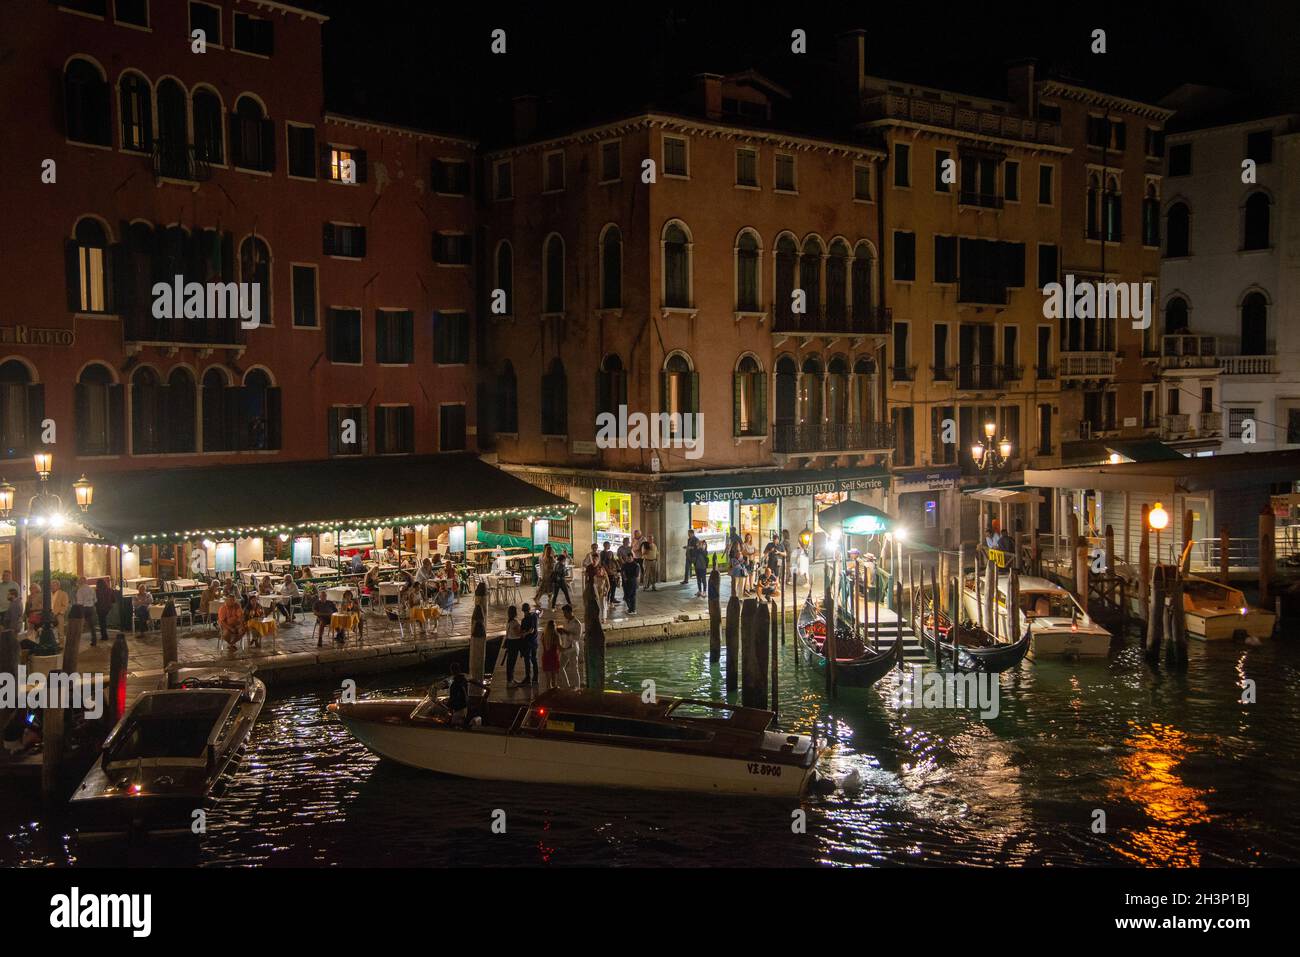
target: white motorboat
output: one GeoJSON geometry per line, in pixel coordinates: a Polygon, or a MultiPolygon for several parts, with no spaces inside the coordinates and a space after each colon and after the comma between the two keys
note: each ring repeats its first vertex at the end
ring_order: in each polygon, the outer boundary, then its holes
{"type": "Polygon", "coordinates": [[[1204,640],[1222,640],[1240,636],[1260,639],[1272,637],[1276,616],[1273,612],[1249,606],[1242,591],[1209,579],[1186,575],[1183,585],[1183,601],[1188,636],[1204,640]]]}
{"type": "MultiPolygon", "coordinates": [[[[1019,581],[1019,632],[1023,635],[1027,631],[1032,635],[1028,656],[1032,659],[1051,657],[1084,658],[1105,658],[1109,653],[1112,636],[1108,630],[1092,620],[1070,592],[1044,578],[1035,576],[1020,576],[1019,581]]],[[[998,633],[1004,636],[1010,634],[1007,616],[1007,597],[1008,575],[999,575],[997,601],[998,633]]],[[[981,620],[974,576],[967,576],[963,588],[963,605],[967,616],[972,622],[981,620]]]]}
{"type": "Polygon", "coordinates": [[[472,699],[467,722],[455,723],[443,697],[370,700],[329,705],[348,730],[373,753],[409,766],[467,778],[607,787],[798,797],[812,780],[818,752],[809,737],[771,729],[772,712],[690,699],[666,698],[647,704],[638,694],[584,690],[547,690],[527,704],[472,699]]]}

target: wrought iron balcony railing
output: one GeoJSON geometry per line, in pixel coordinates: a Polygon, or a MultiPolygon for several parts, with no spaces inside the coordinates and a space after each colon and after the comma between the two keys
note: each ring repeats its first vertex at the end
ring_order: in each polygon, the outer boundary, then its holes
{"type": "Polygon", "coordinates": [[[159,139],[154,143],[153,160],[155,178],[179,180],[190,182],[202,182],[211,178],[211,168],[209,163],[199,155],[194,146],[184,142],[159,139]]]}
{"type": "Polygon", "coordinates": [[[804,334],[834,333],[855,335],[889,334],[892,329],[892,310],[878,306],[862,307],[852,310],[834,310],[822,308],[802,314],[793,313],[787,308],[778,312],[774,320],[773,332],[785,334],[804,334]]]}
{"type": "Polygon", "coordinates": [[[894,448],[894,431],[891,425],[884,423],[837,423],[803,424],[778,422],[773,427],[773,450],[782,454],[812,454],[831,452],[879,451],[894,448]]]}

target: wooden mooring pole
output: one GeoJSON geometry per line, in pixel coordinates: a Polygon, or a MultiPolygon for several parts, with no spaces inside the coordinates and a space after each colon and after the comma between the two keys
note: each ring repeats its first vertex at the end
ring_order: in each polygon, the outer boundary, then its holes
{"type": "Polygon", "coordinates": [[[741,622],[741,604],[739,596],[732,594],[728,600],[725,625],[726,662],[725,671],[725,683],[728,699],[732,698],[737,692],[739,647],[741,622]]]}
{"type": "Polygon", "coordinates": [[[709,574],[708,583],[708,610],[710,626],[709,651],[709,659],[711,664],[715,665],[719,663],[721,655],[721,614],[720,591],[720,574],[715,567],[709,574]]]}
{"type": "MultiPolygon", "coordinates": [[[[778,663],[779,653],[777,620],[775,616],[776,603],[769,598],[766,604],[770,623],[770,659],[769,664],[771,684],[771,709],[774,714],[779,714],[779,696],[778,663]]],[[[782,626],[784,622],[783,608],[782,610],[782,626]]]]}
{"type": "Polygon", "coordinates": [[[823,611],[826,629],[823,651],[826,668],[826,688],[828,696],[834,697],[837,691],[836,682],[836,619],[835,602],[829,577],[825,578],[823,611]]]}
{"type": "Polygon", "coordinates": [[[1230,565],[1230,535],[1228,525],[1223,525],[1220,530],[1219,545],[1220,549],[1219,562],[1219,569],[1221,584],[1229,585],[1230,565]]]}
{"type": "Polygon", "coordinates": [[[750,599],[755,602],[754,623],[752,645],[752,655],[754,662],[754,692],[755,707],[766,708],[767,704],[769,668],[769,652],[770,637],[775,623],[771,614],[771,602],[763,599],[750,599]]]}
{"type": "Polygon", "coordinates": [[[1145,644],[1145,658],[1152,667],[1159,667],[1161,645],[1163,640],[1165,613],[1166,583],[1163,566],[1157,565],[1154,570],[1151,585],[1151,597],[1148,611],[1147,630],[1145,644]]]}
{"type": "Polygon", "coordinates": [[[1265,608],[1269,607],[1272,582],[1275,572],[1275,518],[1271,505],[1266,502],[1259,514],[1259,597],[1260,605],[1265,608]]]}
{"type": "Polygon", "coordinates": [[[1140,516],[1141,532],[1139,548],[1139,566],[1140,600],[1144,610],[1148,607],[1150,599],[1151,567],[1151,554],[1149,516],[1150,504],[1142,503],[1140,516]]]}

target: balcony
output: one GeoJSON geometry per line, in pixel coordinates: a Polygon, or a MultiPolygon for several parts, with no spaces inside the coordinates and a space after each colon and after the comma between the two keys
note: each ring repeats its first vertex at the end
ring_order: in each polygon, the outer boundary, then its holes
{"type": "Polygon", "coordinates": [[[958,391],[996,391],[1005,388],[1008,367],[1001,364],[966,364],[957,366],[957,383],[956,387],[958,391]]]}
{"type": "Polygon", "coordinates": [[[1185,413],[1165,414],[1161,419],[1160,435],[1162,439],[1175,440],[1218,436],[1222,434],[1222,414],[1214,412],[1201,412],[1199,413],[1185,413]]]}
{"type": "Polygon", "coordinates": [[[773,427],[773,451],[780,454],[818,454],[838,452],[860,452],[888,450],[894,447],[893,426],[884,423],[814,424],[776,423],[773,427]]]}
{"type": "Polygon", "coordinates": [[[1046,144],[1061,145],[1061,128],[1059,124],[926,98],[902,93],[880,92],[865,94],[860,105],[863,120],[899,119],[966,132],[1046,144]]]}
{"type": "Polygon", "coordinates": [[[134,309],[122,315],[123,342],[138,345],[172,345],[242,347],[246,344],[246,334],[238,317],[226,318],[186,318],[162,319],[156,318],[149,312],[134,309]]]}
{"type": "Polygon", "coordinates": [[[1163,335],[1161,353],[1159,361],[1161,370],[1182,369],[1218,368],[1219,364],[1217,356],[1217,338],[1212,336],[1204,336],[1188,334],[1163,335]]]}
{"type": "Polygon", "coordinates": [[[1223,375],[1272,375],[1276,373],[1276,355],[1242,355],[1240,356],[1218,356],[1219,367],[1223,375]]]}
{"type": "Polygon", "coordinates": [[[1008,288],[1005,283],[992,280],[975,278],[962,278],[959,282],[958,303],[963,304],[990,305],[1004,306],[1008,305],[1008,288]]]}
{"type": "Polygon", "coordinates": [[[961,190],[959,194],[959,204],[965,206],[971,206],[992,209],[1002,209],[1004,205],[1004,197],[994,194],[990,194],[961,190]]]}
{"type": "Polygon", "coordinates": [[[194,146],[183,142],[159,140],[154,143],[153,158],[155,180],[169,179],[195,183],[206,181],[211,178],[211,167],[207,161],[199,156],[194,146]]]}
{"type": "Polygon", "coordinates": [[[779,311],[774,320],[772,333],[786,335],[888,335],[892,329],[892,309],[875,306],[848,311],[822,308],[805,314],[795,314],[786,309],[782,315],[779,311]]]}
{"type": "Polygon", "coordinates": [[[1060,374],[1062,379],[1085,379],[1114,378],[1117,354],[1112,351],[1100,351],[1098,352],[1064,352],[1060,354],[1060,374]]]}
{"type": "Polygon", "coordinates": [[[1057,375],[1057,370],[1055,366],[1039,364],[1035,366],[1035,375],[1038,380],[1054,380],[1057,375]]]}

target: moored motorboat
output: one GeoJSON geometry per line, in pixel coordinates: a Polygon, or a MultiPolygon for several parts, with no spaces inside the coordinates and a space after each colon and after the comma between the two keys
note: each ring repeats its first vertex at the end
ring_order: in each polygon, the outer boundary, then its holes
{"type": "Polygon", "coordinates": [[[1209,579],[1185,575],[1183,583],[1183,605],[1188,636],[1204,640],[1217,640],[1245,637],[1261,639],[1272,637],[1276,620],[1274,613],[1248,604],[1242,591],[1209,579]]]}
{"type": "Polygon", "coordinates": [[[663,698],[646,703],[641,695],[622,692],[554,689],[539,694],[529,705],[485,699],[471,703],[467,722],[457,724],[443,697],[384,699],[332,704],[328,708],[361,743],[380,756],[414,767],[467,778],[571,785],[793,797],[801,795],[813,777],[818,752],[809,737],[772,729],[773,712],[691,699],[663,698]]]}
{"type": "MultiPolygon", "coordinates": [[[[1112,636],[1109,631],[1094,621],[1069,591],[1041,577],[1021,575],[1019,579],[1018,615],[1020,635],[1030,634],[1028,657],[1106,658],[1109,654],[1112,636]]],[[[997,599],[998,633],[1010,634],[1007,616],[1008,575],[1002,573],[997,580],[997,599]]],[[[964,613],[973,621],[979,620],[981,612],[974,577],[967,577],[963,589],[964,613]]]]}
{"type": "Polygon", "coordinates": [[[142,693],[103,743],[102,753],[72,796],[72,808],[85,833],[108,832],[190,832],[197,811],[219,790],[229,772],[234,768],[266,699],[266,685],[250,673],[226,669],[197,669],[182,673],[176,687],[142,693]]]}
{"type": "MultiPolygon", "coordinates": [[[[836,630],[835,644],[834,679],[837,685],[851,687],[868,687],[876,683],[903,660],[903,641],[897,637],[889,649],[877,652],[870,649],[852,634],[851,630],[841,624],[836,630]]],[[[824,670],[828,665],[825,653],[826,625],[824,616],[809,596],[802,607],[795,626],[796,637],[805,650],[806,656],[813,665],[824,670]]]]}

